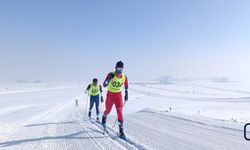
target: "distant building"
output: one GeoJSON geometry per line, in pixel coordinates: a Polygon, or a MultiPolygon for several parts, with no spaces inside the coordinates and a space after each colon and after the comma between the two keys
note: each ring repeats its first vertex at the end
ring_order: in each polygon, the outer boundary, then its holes
{"type": "Polygon", "coordinates": [[[40,80],[34,80],[33,83],[42,83],[42,81],[40,80]]]}
{"type": "Polygon", "coordinates": [[[162,76],[158,78],[158,80],[159,84],[172,84],[173,78],[170,76],[162,76]]]}
{"type": "Polygon", "coordinates": [[[230,82],[229,78],[227,77],[220,77],[218,78],[213,78],[212,81],[214,82],[218,82],[225,83],[230,82]]]}
{"type": "Polygon", "coordinates": [[[25,80],[16,80],[16,83],[27,83],[27,81],[25,80]]]}

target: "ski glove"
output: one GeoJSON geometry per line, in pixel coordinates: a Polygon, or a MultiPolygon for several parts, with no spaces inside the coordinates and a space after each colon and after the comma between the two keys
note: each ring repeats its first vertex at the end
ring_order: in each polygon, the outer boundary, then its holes
{"type": "Polygon", "coordinates": [[[125,101],[128,101],[128,91],[125,91],[125,96],[124,97],[125,101]]]}
{"type": "Polygon", "coordinates": [[[107,87],[109,83],[109,82],[112,80],[108,79],[104,82],[104,87],[107,87]]]}
{"type": "Polygon", "coordinates": [[[104,101],[103,96],[101,96],[101,101],[103,104],[104,101]]]}
{"type": "Polygon", "coordinates": [[[88,94],[90,92],[87,90],[83,93],[88,94]]]}

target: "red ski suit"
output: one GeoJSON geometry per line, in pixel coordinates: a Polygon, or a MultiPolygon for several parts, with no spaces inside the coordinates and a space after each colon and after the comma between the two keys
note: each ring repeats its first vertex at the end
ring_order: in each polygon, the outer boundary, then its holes
{"type": "MultiPolygon", "coordinates": [[[[122,94],[121,92],[117,93],[114,93],[109,91],[107,92],[106,101],[106,110],[104,111],[104,115],[106,116],[111,112],[113,104],[115,104],[117,114],[118,118],[119,121],[123,121],[124,120],[122,111],[123,109],[123,101],[122,94]]],[[[111,77],[115,75],[113,73],[109,73],[106,78],[103,84],[104,87],[107,87],[106,81],[110,81],[113,77],[111,77]]],[[[128,80],[127,76],[125,76],[125,80],[124,85],[125,89],[128,89],[128,80]]],[[[122,77],[122,75],[116,74],[117,77],[120,78],[122,77]]]]}

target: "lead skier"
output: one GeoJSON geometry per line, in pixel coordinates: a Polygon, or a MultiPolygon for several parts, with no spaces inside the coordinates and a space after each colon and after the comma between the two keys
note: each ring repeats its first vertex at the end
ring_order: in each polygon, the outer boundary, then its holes
{"type": "Polygon", "coordinates": [[[106,97],[106,101],[105,106],[106,104],[106,109],[104,112],[102,119],[102,124],[105,129],[106,127],[106,122],[108,114],[111,112],[113,104],[115,104],[117,114],[118,118],[119,133],[119,137],[123,139],[127,138],[126,137],[124,133],[123,126],[124,117],[123,116],[123,106],[124,104],[122,96],[122,90],[124,86],[125,88],[125,94],[124,98],[126,102],[128,99],[128,79],[126,75],[124,73],[123,75],[124,63],[121,61],[120,61],[116,63],[115,70],[114,72],[110,72],[107,76],[103,84],[103,87],[108,87],[107,95],[106,97]]]}

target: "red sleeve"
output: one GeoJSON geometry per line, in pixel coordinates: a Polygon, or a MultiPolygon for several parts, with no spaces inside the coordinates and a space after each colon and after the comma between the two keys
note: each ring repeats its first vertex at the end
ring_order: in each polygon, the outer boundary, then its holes
{"type": "Polygon", "coordinates": [[[125,84],[124,82],[125,89],[128,89],[128,78],[129,77],[125,76],[125,84]]]}

